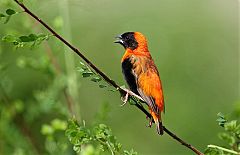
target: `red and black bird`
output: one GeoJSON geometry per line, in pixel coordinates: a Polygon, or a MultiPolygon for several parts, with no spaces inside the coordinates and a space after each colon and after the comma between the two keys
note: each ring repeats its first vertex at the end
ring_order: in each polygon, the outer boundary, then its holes
{"type": "MultiPolygon", "coordinates": [[[[149,108],[150,113],[153,118],[155,123],[156,123],[157,129],[158,134],[163,135],[163,128],[162,123],[161,114],[164,110],[164,100],[162,86],[160,79],[159,73],[155,64],[152,58],[148,49],[147,40],[145,36],[139,32],[127,32],[117,36],[118,40],[114,42],[121,44],[125,49],[125,53],[121,60],[122,66],[122,71],[126,81],[131,91],[138,95],[142,97],[142,98],[147,104],[149,108]]],[[[152,122],[150,119],[150,126],[152,122]]]]}

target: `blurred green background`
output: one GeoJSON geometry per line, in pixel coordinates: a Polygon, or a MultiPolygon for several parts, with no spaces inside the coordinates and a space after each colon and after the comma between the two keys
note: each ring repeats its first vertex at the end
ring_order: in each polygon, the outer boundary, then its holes
{"type": "MultiPolygon", "coordinates": [[[[121,71],[120,60],[125,51],[122,47],[113,43],[115,36],[127,31],[140,31],[148,37],[149,49],[160,72],[164,91],[166,110],[163,120],[164,125],[176,134],[202,151],[210,144],[220,143],[216,134],[221,130],[215,121],[217,112],[231,113],[239,101],[239,44],[238,31],[239,25],[238,6],[239,0],[167,0],[131,1],[123,0],[119,1],[105,0],[33,0],[24,2],[29,8],[77,47],[95,64],[120,85],[125,85],[121,71]]],[[[78,120],[85,120],[87,125],[96,120],[95,116],[102,104],[107,103],[110,107],[110,112],[108,118],[105,122],[112,130],[124,147],[135,150],[142,155],[155,155],[159,154],[166,155],[189,155],[194,154],[166,134],[161,137],[156,134],[155,128],[146,128],[148,122],[143,114],[133,106],[128,105],[120,107],[121,102],[118,92],[106,91],[110,88],[100,89],[95,83],[82,77],[78,70],[80,60],[78,56],[65,47],[55,37],[50,37],[49,41],[42,43],[39,47],[32,49],[26,47],[15,49],[10,43],[0,42],[0,62],[2,70],[0,72],[0,110],[1,114],[0,154],[49,154],[42,126],[44,124],[48,124],[54,119],[65,121],[71,116],[67,103],[70,103],[78,120]]],[[[37,23],[26,14],[22,13],[14,16],[6,25],[1,20],[0,33],[1,39],[5,34],[26,35],[33,33],[48,33],[45,28],[37,23]]],[[[21,10],[12,0],[0,0],[0,12],[4,12],[9,7],[19,11],[21,10]]],[[[64,154],[74,154],[69,147],[64,154]]],[[[64,141],[64,132],[60,132],[62,137],[59,141],[64,141]]]]}

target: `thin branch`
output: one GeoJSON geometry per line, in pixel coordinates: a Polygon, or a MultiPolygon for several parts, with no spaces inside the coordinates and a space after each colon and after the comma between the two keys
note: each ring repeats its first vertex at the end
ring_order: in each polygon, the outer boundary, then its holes
{"type": "MultiPolygon", "coordinates": [[[[44,22],[37,16],[30,11],[25,5],[17,0],[13,0],[20,6],[21,6],[24,11],[40,23],[47,29],[57,38],[67,46],[71,49],[81,58],[98,74],[108,83],[119,91],[121,95],[125,95],[127,92],[127,91],[121,88],[116,82],[111,79],[104,73],[98,68],[88,59],[82,54],[82,52],[72,45],[57,33],[49,26],[44,22]]],[[[194,152],[199,155],[205,155],[202,153],[190,144],[187,143],[177,136],[171,132],[165,127],[164,126],[164,131],[170,136],[179,142],[183,145],[190,149],[194,152]]],[[[152,117],[148,111],[141,105],[136,102],[135,106],[148,116],[150,118],[152,117]]],[[[142,100],[144,102],[140,97],[133,93],[130,94],[130,95],[133,100],[136,101],[133,97],[138,98],[142,100]]],[[[128,92],[130,92],[129,89],[128,92]]]]}
{"type": "Polygon", "coordinates": [[[187,143],[180,138],[176,135],[170,131],[164,126],[163,127],[164,131],[170,136],[179,142],[183,145],[190,149],[194,152],[199,155],[205,155],[193,146],[191,144],[187,143]]]}

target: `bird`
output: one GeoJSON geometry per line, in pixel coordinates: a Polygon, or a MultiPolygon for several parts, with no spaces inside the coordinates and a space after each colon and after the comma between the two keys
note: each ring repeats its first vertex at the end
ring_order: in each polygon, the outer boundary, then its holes
{"type": "MultiPolygon", "coordinates": [[[[121,60],[122,70],[123,75],[125,80],[131,91],[142,98],[146,103],[149,109],[149,113],[150,113],[153,119],[148,123],[150,128],[154,119],[156,126],[158,135],[163,135],[164,131],[163,132],[163,127],[161,115],[165,110],[164,101],[163,91],[161,82],[158,70],[156,66],[148,49],[148,45],[146,37],[142,33],[138,32],[126,32],[117,36],[117,40],[114,42],[120,44],[125,48],[125,52],[121,60]]],[[[125,101],[129,99],[126,98],[125,101]]],[[[126,96],[128,97],[128,93],[126,96]]]]}

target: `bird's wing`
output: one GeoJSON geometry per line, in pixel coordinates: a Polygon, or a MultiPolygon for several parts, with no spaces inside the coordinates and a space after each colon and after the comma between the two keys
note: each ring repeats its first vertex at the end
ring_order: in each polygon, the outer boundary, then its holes
{"type": "Polygon", "coordinates": [[[161,85],[157,69],[154,64],[151,58],[145,57],[139,57],[133,55],[123,60],[122,63],[122,69],[125,79],[131,90],[132,91],[138,95],[140,95],[146,102],[149,107],[157,114],[159,113],[159,108],[162,112],[163,102],[163,97],[161,85]]]}
{"type": "Polygon", "coordinates": [[[125,79],[131,91],[138,95],[141,95],[138,93],[136,80],[137,79],[136,75],[134,73],[133,68],[133,64],[132,62],[134,58],[135,57],[131,57],[124,59],[122,62],[122,71],[125,79]]]}
{"type": "Polygon", "coordinates": [[[153,112],[157,114],[159,113],[159,109],[156,105],[155,103],[155,99],[151,96],[145,95],[144,91],[140,88],[139,87],[138,91],[140,95],[146,102],[148,106],[151,106],[149,107],[153,110],[151,111],[155,111],[153,112]]]}
{"type": "Polygon", "coordinates": [[[146,59],[148,60],[142,60],[142,61],[146,61],[145,63],[143,62],[139,65],[137,65],[141,67],[141,74],[137,73],[137,69],[136,68],[133,70],[134,74],[137,78],[137,88],[138,92],[140,95],[147,103],[150,107],[154,113],[159,114],[159,110],[163,111],[164,107],[163,95],[161,84],[158,72],[156,67],[151,59],[146,59]]]}

